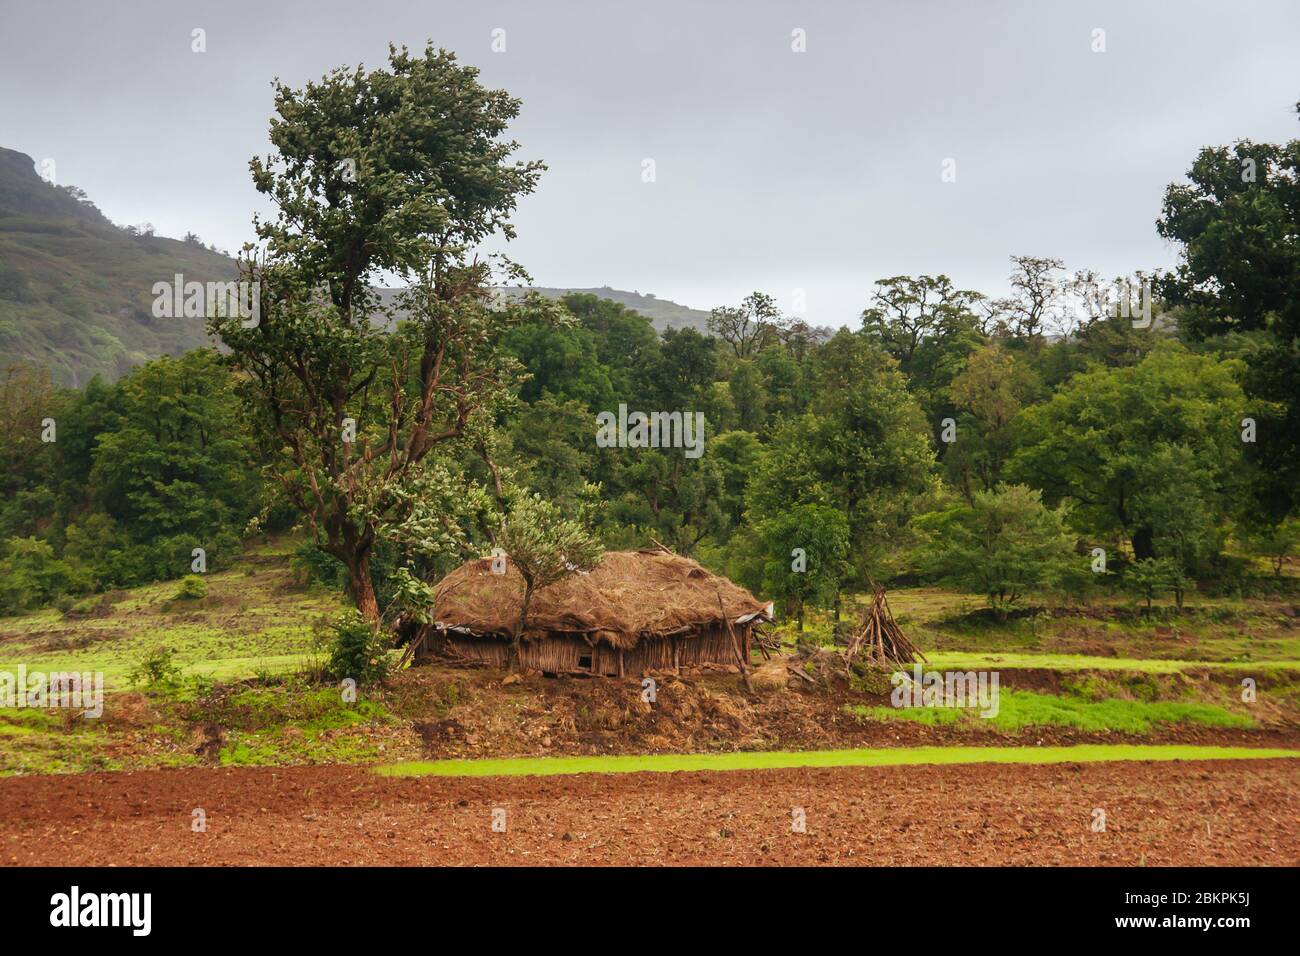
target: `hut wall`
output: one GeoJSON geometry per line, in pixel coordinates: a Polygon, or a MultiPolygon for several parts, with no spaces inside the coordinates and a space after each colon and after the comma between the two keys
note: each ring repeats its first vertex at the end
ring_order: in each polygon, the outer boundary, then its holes
{"type": "MultiPolygon", "coordinates": [[[[692,633],[641,640],[634,648],[622,651],[603,642],[592,645],[581,635],[555,635],[523,643],[524,667],[550,673],[588,673],[606,676],[636,676],[650,670],[666,671],[709,663],[735,666],[736,656],[731,636],[724,624],[704,627],[692,633]]],[[[417,660],[425,661],[446,655],[501,668],[509,667],[511,660],[510,641],[455,634],[439,635],[431,635],[416,653],[417,660]]],[[[742,653],[747,657],[750,644],[750,626],[740,625],[734,628],[742,653]]]]}

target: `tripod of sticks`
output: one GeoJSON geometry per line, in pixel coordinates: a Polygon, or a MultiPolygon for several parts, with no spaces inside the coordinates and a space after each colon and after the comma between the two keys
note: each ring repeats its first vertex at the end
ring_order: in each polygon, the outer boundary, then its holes
{"type": "Polygon", "coordinates": [[[844,653],[845,667],[849,668],[856,659],[879,665],[913,664],[917,659],[929,663],[925,657],[903,633],[893,616],[883,588],[873,585],[874,597],[870,607],[864,612],[861,625],[851,637],[844,653]]]}

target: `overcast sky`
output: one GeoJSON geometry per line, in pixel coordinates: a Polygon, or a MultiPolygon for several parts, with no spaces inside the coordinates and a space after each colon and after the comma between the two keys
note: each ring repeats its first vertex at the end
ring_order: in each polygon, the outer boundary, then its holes
{"type": "Polygon", "coordinates": [[[265,207],[250,183],[247,160],[266,151],[273,76],[297,86],[339,65],[381,66],[390,40],[421,49],[428,38],[482,69],[481,81],[523,98],[515,133],[526,158],[542,158],[550,169],[516,214],[519,237],[509,250],[539,285],[636,289],[702,309],[735,301],[754,288],[768,291],[789,309],[793,290],[805,289],[809,321],[854,325],[876,278],[902,273],[946,272],[961,286],[1001,294],[1013,253],[1050,255],[1109,276],[1172,263],[1174,254],[1153,229],[1165,185],[1182,177],[1199,147],[1245,139],[1280,141],[1300,136],[1293,106],[1300,97],[1300,2],[1230,2],[719,2],[301,2],[85,2],[0,0],[0,144],[55,163],[59,182],[79,185],[117,223],[151,222],[166,236],[191,232],[232,251],[251,235],[250,214],[265,207]],[[191,52],[193,29],[206,30],[206,53],[191,52]],[[791,51],[795,29],[806,31],[806,53],[791,51]],[[641,181],[646,158],[655,160],[656,182],[641,181]],[[956,182],[942,181],[944,160],[955,160],[956,182]],[[505,31],[505,52],[491,50],[497,28],[505,31]],[[1104,30],[1105,53],[1093,53],[1097,28],[1104,30]]]}

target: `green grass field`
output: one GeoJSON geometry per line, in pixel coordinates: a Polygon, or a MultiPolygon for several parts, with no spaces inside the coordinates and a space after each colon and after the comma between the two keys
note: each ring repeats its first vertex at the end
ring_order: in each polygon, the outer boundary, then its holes
{"type": "Polygon", "coordinates": [[[999,694],[997,713],[985,718],[975,709],[931,707],[849,706],[848,713],[861,719],[909,720],[930,725],[951,725],[959,723],[972,728],[1014,733],[1030,727],[1065,727],[1085,731],[1145,734],[1160,726],[1184,723],[1210,727],[1246,729],[1257,725],[1250,716],[1231,712],[1222,706],[1196,701],[1152,701],[1116,698],[1092,701],[1071,695],[1053,695],[1003,689],[999,694]]]}
{"type": "Polygon", "coordinates": [[[129,674],[154,649],[164,646],[175,651],[175,662],[189,675],[229,680],[296,671],[312,660],[313,626],[342,607],[338,596],[322,591],[293,588],[282,557],[270,545],[245,557],[257,560],[240,568],[206,574],[207,596],[199,601],[174,601],[180,582],[164,582],[128,590],[107,616],[72,620],[53,608],[17,617],[0,618],[0,670],[13,671],[22,663],[29,671],[102,671],[107,689],[121,690],[129,686],[129,674]]]}
{"type": "Polygon", "coordinates": [[[950,670],[1043,669],[1064,671],[1097,670],[1151,673],[1174,673],[1203,668],[1252,674],[1267,671],[1300,671],[1300,660],[1218,661],[1089,656],[1074,654],[989,652],[975,653],[956,651],[932,651],[926,653],[930,668],[950,670]]]}
{"type": "Polygon", "coordinates": [[[800,752],[752,752],[711,754],[646,755],[430,761],[410,762],[376,767],[376,772],[390,776],[543,776],[568,774],[748,770],[796,768],[992,763],[1044,764],[1110,761],[1156,761],[1228,759],[1300,758],[1300,750],[1234,747],[1109,745],[1081,745],[1065,747],[931,747],[864,749],[800,752]]]}

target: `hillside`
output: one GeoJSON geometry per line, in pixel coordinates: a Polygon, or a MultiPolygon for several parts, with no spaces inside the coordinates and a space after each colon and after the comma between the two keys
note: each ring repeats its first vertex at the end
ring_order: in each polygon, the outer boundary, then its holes
{"type": "MultiPolygon", "coordinates": [[[[660,299],[649,293],[630,292],[609,287],[579,288],[547,287],[497,287],[496,291],[505,298],[512,298],[521,296],[530,289],[552,299],[559,299],[571,293],[586,293],[615,302],[649,319],[657,332],[661,333],[667,329],[692,328],[703,334],[709,334],[707,326],[708,312],[690,308],[668,300],[660,299]]],[[[399,289],[383,289],[384,300],[391,303],[399,289]]]]}
{"type": "Polygon", "coordinates": [[[628,292],[603,286],[595,288],[557,288],[535,287],[533,289],[549,298],[557,299],[571,293],[587,293],[616,302],[650,319],[656,331],[661,332],[670,328],[674,329],[687,327],[695,329],[703,334],[708,334],[707,326],[708,312],[687,307],[665,299],[660,299],[649,293],[628,292]]]}
{"type": "MultiPolygon", "coordinates": [[[[163,354],[177,355],[208,342],[202,318],[155,318],[151,312],[153,284],[183,274],[187,282],[235,278],[235,261],[200,244],[152,235],[139,235],[114,225],[88,198],[46,182],[36,172],[34,160],[24,153],[0,147],[0,367],[19,360],[47,366],[59,384],[82,386],[96,373],[112,381],[137,365],[163,354]]],[[[630,307],[650,319],[656,329],[692,327],[705,332],[707,313],[647,294],[601,287],[589,289],[538,288],[545,296],[557,298],[574,291],[592,293],[630,307]]]]}
{"type": "Polygon", "coordinates": [[[162,354],[178,354],[208,342],[202,318],[156,319],[151,313],[152,285],[181,273],[187,280],[208,281],[235,277],[234,261],[201,245],[162,237],[134,235],[113,225],[91,202],[40,178],[29,155],[0,147],[0,366],[20,359],[47,366],[60,384],[82,385],[96,373],[112,380],[136,365],[162,354]]]}

